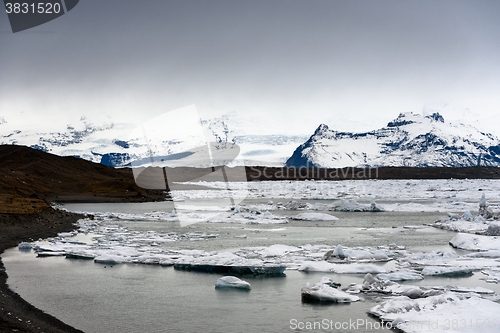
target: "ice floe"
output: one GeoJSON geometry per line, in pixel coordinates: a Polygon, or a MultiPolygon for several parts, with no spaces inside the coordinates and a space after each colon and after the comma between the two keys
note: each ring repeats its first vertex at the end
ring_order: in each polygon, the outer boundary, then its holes
{"type": "MultiPolygon", "coordinates": [[[[277,198],[272,202],[282,202],[302,200],[338,200],[335,204],[340,209],[346,208],[357,210],[364,208],[370,208],[370,202],[383,200],[385,211],[418,211],[441,212],[456,211],[458,207],[462,211],[477,211],[478,191],[488,194],[489,199],[487,204],[491,212],[499,207],[499,199],[494,200],[491,198],[500,198],[500,180],[461,179],[439,180],[373,180],[346,180],[341,182],[321,181],[309,181],[305,182],[289,181],[270,181],[239,183],[233,183],[231,188],[244,190],[248,188],[247,197],[252,198],[277,198]],[[343,207],[340,201],[344,200],[343,207]]],[[[218,191],[212,190],[186,191],[172,191],[172,197],[177,198],[187,197],[192,198],[209,198],[216,195],[218,191]]],[[[191,182],[196,185],[207,186],[216,189],[225,189],[227,185],[223,182],[191,182]]]]}
{"type": "Polygon", "coordinates": [[[473,269],[469,268],[459,267],[454,267],[432,266],[427,266],[422,269],[421,274],[425,276],[436,276],[451,277],[464,276],[468,276],[473,274],[473,269]]]}
{"type": "Polygon", "coordinates": [[[234,276],[226,276],[219,278],[215,283],[215,288],[231,288],[236,289],[251,290],[251,284],[246,281],[240,279],[234,276]]]}
{"type": "Polygon", "coordinates": [[[500,222],[495,221],[500,217],[491,212],[486,203],[485,195],[483,194],[480,200],[479,205],[478,215],[474,216],[470,211],[465,211],[463,215],[455,214],[449,212],[446,217],[438,220],[432,225],[435,227],[447,230],[468,233],[492,235],[500,235],[500,222]]]}
{"type": "Polygon", "coordinates": [[[327,277],[323,277],[318,283],[311,287],[309,283],[301,289],[301,294],[302,302],[309,303],[349,303],[359,301],[360,297],[344,292],[337,288],[341,285],[335,283],[331,279],[327,277]]]}
{"type": "Polygon", "coordinates": [[[338,220],[338,218],[329,214],[319,213],[301,213],[291,217],[291,219],[295,220],[314,221],[334,221],[338,220]]]}
{"type": "Polygon", "coordinates": [[[388,280],[393,281],[401,281],[416,280],[420,280],[424,279],[423,275],[414,270],[399,270],[394,272],[378,274],[377,277],[380,279],[388,280]]]}
{"type": "Polygon", "coordinates": [[[395,297],[387,300],[371,308],[368,312],[385,322],[389,322],[403,332],[412,332],[416,333],[425,332],[447,332],[451,331],[476,333],[477,332],[498,332],[500,326],[500,322],[497,318],[500,310],[500,304],[491,301],[480,297],[474,294],[459,294],[452,292],[447,292],[440,295],[431,296],[426,298],[412,299],[408,297],[404,296],[395,297]]]}
{"type": "Polygon", "coordinates": [[[22,242],[18,245],[18,249],[20,250],[24,250],[28,251],[32,249],[32,244],[28,242],[22,242]]]}
{"type": "Polygon", "coordinates": [[[488,236],[469,234],[459,233],[450,241],[450,245],[457,248],[466,250],[475,251],[481,251],[496,250],[500,249],[500,236],[488,236]]]}
{"type": "Polygon", "coordinates": [[[356,263],[350,264],[340,264],[330,263],[325,261],[311,262],[306,261],[302,263],[298,271],[309,272],[328,272],[340,274],[356,274],[375,273],[373,274],[381,273],[385,273],[386,269],[380,266],[370,265],[365,265],[356,263]]]}
{"type": "Polygon", "coordinates": [[[368,248],[348,248],[344,249],[340,244],[333,250],[331,250],[325,253],[324,258],[326,261],[333,262],[349,262],[353,261],[360,262],[383,262],[388,261],[391,259],[387,253],[391,254],[387,250],[368,248]]]}

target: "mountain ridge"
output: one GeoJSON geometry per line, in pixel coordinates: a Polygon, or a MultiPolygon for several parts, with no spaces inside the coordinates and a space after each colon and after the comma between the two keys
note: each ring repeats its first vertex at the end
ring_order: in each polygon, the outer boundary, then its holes
{"type": "Polygon", "coordinates": [[[410,167],[460,167],[483,166],[500,166],[500,139],[489,133],[482,132],[472,126],[459,123],[446,122],[442,115],[436,112],[430,115],[423,115],[411,113],[402,113],[395,119],[382,128],[368,132],[355,133],[351,132],[341,132],[329,129],[328,125],[320,124],[311,137],[296,149],[292,155],[285,163],[285,167],[303,167],[324,168],[397,166],[410,167]]]}

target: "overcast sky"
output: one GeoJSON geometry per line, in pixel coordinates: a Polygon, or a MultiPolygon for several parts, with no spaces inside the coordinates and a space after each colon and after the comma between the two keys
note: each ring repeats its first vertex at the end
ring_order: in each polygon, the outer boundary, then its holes
{"type": "Polygon", "coordinates": [[[443,108],[450,116],[460,118],[465,109],[484,119],[500,113],[500,1],[420,0],[416,1],[382,0],[365,1],[309,0],[222,1],[216,0],[82,0],[72,11],[55,20],[24,32],[12,34],[5,12],[0,12],[0,112],[7,120],[29,114],[52,115],[59,119],[71,116],[107,114],[117,121],[136,122],[194,103],[202,115],[219,115],[233,111],[248,120],[255,118],[255,126],[249,124],[250,131],[310,134],[321,122],[342,130],[365,130],[382,126],[402,112],[419,112],[443,108]]]}

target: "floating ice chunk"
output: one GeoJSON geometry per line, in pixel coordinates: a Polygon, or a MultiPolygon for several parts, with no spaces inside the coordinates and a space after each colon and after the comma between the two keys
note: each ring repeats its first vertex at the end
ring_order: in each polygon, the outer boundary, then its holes
{"type": "Polygon", "coordinates": [[[348,258],[354,260],[369,260],[373,259],[373,257],[371,253],[369,251],[365,250],[356,249],[352,249],[347,251],[346,251],[348,258]]]}
{"type": "Polygon", "coordinates": [[[386,253],[387,252],[380,250],[376,250],[378,251],[375,251],[371,254],[373,259],[377,260],[378,261],[386,261],[390,260],[390,259],[386,253]]]}
{"type": "Polygon", "coordinates": [[[18,245],[18,249],[20,250],[24,250],[27,251],[32,249],[32,244],[28,242],[22,242],[18,245]]]}
{"type": "Polygon", "coordinates": [[[177,217],[176,211],[174,210],[173,209],[170,215],[172,217],[177,217]]]}
{"type": "Polygon", "coordinates": [[[335,249],[332,254],[332,256],[337,257],[341,258],[339,259],[344,259],[346,256],[344,252],[343,248],[339,243],[335,249]]]}
{"type": "Polygon", "coordinates": [[[300,267],[298,271],[311,272],[331,272],[341,274],[359,274],[372,273],[376,274],[381,273],[385,273],[386,271],[383,267],[372,265],[364,265],[355,263],[351,264],[337,264],[331,263],[324,261],[318,261],[312,262],[304,261],[300,267]]]}
{"type": "Polygon", "coordinates": [[[469,233],[477,233],[481,234],[485,233],[488,227],[488,223],[484,223],[485,219],[479,216],[472,221],[465,220],[461,218],[455,219],[442,219],[437,221],[432,225],[435,227],[446,230],[453,231],[469,233]]]}
{"type": "Polygon", "coordinates": [[[486,197],[485,199],[485,194],[483,193],[480,200],[479,205],[481,207],[485,207],[487,206],[486,197]]]}
{"type": "Polygon", "coordinates": [[[71,251],[66,253],[66,258],[69,259],[74,259],[89,260],[93,260],[97,255],[88,251],[71,251]]]}
{"type": "Polygon", "coordinates": [[[495,291],[486,288],[480,287],[471,287],[451,286],[446,286],[445,289],[455,292],[464,293],[474,293],[484,295],[490,295],[495,294],[495,291]]]}
{"type": "Polygon", "coordinates": [[[499,236],[500,236],[500,222],[491,222],[488,226],[487,231],[488,235],[499,236]]]}
{"type": "Polygon", "coordinates": [[[443,291],[431,288],[427,288],[423,289],[417,286],[407,285],[401,285],[395,282],[388,280],[375,277],[371,274],[366,274],[362,286],[354,285],[350,287],[347,291],[352,290],[359,290],[365,292],[375,292],[385,294],[393,295],[395,296],[400,295],[404,295],[412,298],[423,297],[427,297],[438,294],[442,293],[443,291]]]}
{"type": "Polygon", "coordinates": [[[493,215],[491,211],[488,208],[485,196],[485,195],[483,192],[479,205],[479,210],[478,214],[484,218],[487,219],[488,219],[494,216],[493,215]]]}
{"type": "Polygon", "coordinates": [[[376,202],[374,200],[372,203],[371,201],[370,207],[370,211],[373,212],[381,212],[385,210],[382,207],[378,206],[376,202]]]}
{"type": "Polygon", "coordinates": [[[471,212],[469,211],[465,211],[463,215],[462,214],[462,219],[468,221],[472,221],[474,218],[471,212]]]}
{"type": "Polygon", "coordinates": [[[124,260],[124,258],[120,256],[115,255],[111,255],[107,254],[109,255],[101,255],[94,258],[94,262],[96,263],[113,265],[116,264],[122,263],[124,260]]]}
{"type": "Polygon", "coordinates": [[[424,229],[426,228],[426,226],[420,225],[406,225],[402,227],[405,229],[409,229],[413,230],[424,229]]]}
{"type": "Polygon", "coordinates": [[[334,250],[330,250],[326,252],[323,258],[330,262],[342,262],[349,261],[368,262],[385,261],[389,261],[390,259],[386,252],[382,250],[376,250],[368,248],[364,248],[344,249],[340,244],[334,250]]]}
{"type": "Polygon", "coordinates": [[[37,251],[37,256],[40,257],[45,257],[60,256],[64,256],[66,253],[63,251],[39,251],[38,253],[37,251]]]}
{"type": "Polygon", "coordinates": [[[259,208],[253,207],[251,208],[250,209],[250,213],[256,214],[259,215],[263,213],[258,209],[259,208]]]}
{"type": "Polygon", "coordinates": [[[500,250],[491,250],[489,251],[485,251],[467,254],[466,257],[479,258],[500,258],[500,250]]]}
{"type": "Polygon", "coordinates": [[[498,332],[498,325],[485,325],[485,323],[490,323],[492,319],[497,317],[500,310],[500,304],[476,296],[472,296],[467,294],[457,294],[452,292],[448,292],[444,294],[433,296],[423,299],[421,298],[412,300],[408,297],[402,296],[393,298],[383,302],[371,308],[368,312],[383,321],[399,323],[396,327],[403,332],[412,332],[416,333],[427,332],[431,332],[435,333],[449,331],[452,329],[450,323],[454,322],[467,324],[460,327],[460,332],[467,333],[487,332],[488,333],[498,332]]]}
{"type": "Polygon", "coordinates": [[[360,204],[356,201],[352,199],[343,199],[331,205],[330,209],[335,211],[358,212],[379,212],[384,211],[384,209],[378,206],[376,202],[371,202],[369,206],[360,204]]]}
{"type": "Polygon", "coordinates": [[[225,276],[220,278],[215,282],[215,288],[231,288],[247,290],[251,290],[251,284],[234,276],[225,276]]]}
{"type": "Polygon", "coordinates": [[[307,286],[302,288],[301,291],[302,301],[308,303],[320,302],[329,303],[348,303],[358,301],[360,300],[360,298],[351,294],[342,291],[337,288],[338,284],[337,284],[327,277],[323,277],[320,282],[319,282],[312,287],[307,286]]]}
{"type": "Polygon", "coordinates": [[[480,215],[479,215],[475,217],[474,221],[477,222],[485,222],[485,219],[480,215]]]}
{"type": "Polygon", "coordinates": [[[424,278],[422,275],[415,271],[405,270],[399,270],[401,271],[390,272],[392,273],[379,274],[378,273],[377,278],[382,279],[393,281],[400,281],[417,280],[421,280],[424,278]]]}
{"type": "Polygon", "coordinates": [[[342,245],[338,244],[334,251],[332,252],[331,250],[326,253],[324,258],[326,259],[324,260],[328,260],[332,258],[337,258],[341,260],[344,260],[346,257],[346,255],[343,249],[342,245]]]}
{"type": "Polygon", "coordinates": [[[240,206],[236,205],[234,208],[233,212],[235,213],[233,214],[237,214],[241,212],[241,210],[240,206]]]}
{"type": "Polygon", "coordinates": [[[236,235],[232,236],[235,238],[239,238],[243,239],[247,238],[247,235],[245,234],[241,235],[236,235]]]}
{"type": "Polygon", "coordinates": [[[283,255],[293,252],[297,252],[301,250],[297,247],[279,244],[275,244],[268,247],[261,251],[257,251],[261,254],[262,257],[270,257],[285,256],[283,255]]]}
{"type": "Polygon", "coordinates": [[[500,281],[500,269],[485,269],[480,272],[487,276],[481,279],[484,280],[486,280],[486,282],[491,283],[499,283],[500,281]]]}
{"type": "Polygon", "coordinates": [[[451,246],[458,248],[466,250],[477,251],[481,251],[496,250],[500,249],[500,237],[494,236],[487,236],[475,235],[471,234],[459,233],[449,242],[451,246]]]}
{"type": "Polygon", "coordinates": [[[325,261],[317,261],[315,262],[303,262],[299,268],[298,270],[300,271],[309,272],[334,272],[336,265],[325,261]]]}
{"type": "Polygon", "coordinates": [[[347,200],[343,199],[338,203],[337,203],[333,206],[333,210],[344,211],[349,211],[354,212],[358,211],[359,212],[363,211],[363,207],[354,200],[347,200]]]}
{"type": "Polygon", "coordinates": [[[69,238],[74,236],[78,233],[75,231],[71,232],[64,232],[58,233],[58,237],[63,238],[69,238]]]}
{"type": "Polygon", "coordinates": [[[338,218],[329,214],[319,213],[301,213],[291,217],[291,219],[295,220],[314,221],[334,221],[338,220],[338,218]]]}
{"type": "Polygon", "coordinates": [[[410,287],[401,292],[401,295],[404,296],[414,299],[420,298],[423,296],[424,292],[423,290],[418,287],[410,287]]]}
{"type": "Polygon", "coordinates": [[[469,276],[473,274],[473,269],[461,267],[453,267],[433,266],[426,266],[428,267],[424,267],[422,271],[422,275],[427,276],[435,276],[452,277],[465,276],[469,276]]]}

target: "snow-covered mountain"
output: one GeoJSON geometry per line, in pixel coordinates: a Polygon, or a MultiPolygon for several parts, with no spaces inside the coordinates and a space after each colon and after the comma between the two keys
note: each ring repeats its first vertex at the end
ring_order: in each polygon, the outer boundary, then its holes
{"type": "MultiPolygon", "coordinates": [[[[27,146],[47,152],[62,156],[76,156],[94,162],[116,167],[148,165],[151,161],[153,154],[155,161],[168,161],[168,165],[172,164],[172,160],[183,156],[194,147],[200,146],[182,135],[167,133],[160,122],[157,133],[146,133],[150,142],[145,143],[143,138],[135,137],[131,134],[140,124],[117,122],[107,116],[95,117],[83,116],[79,118],[67,119],[60,121],[56,119],[52,122],[26,121],[29,117],[21,115],[16,117],[0,116],[0,144],[14,144],[27,146]]],[[[206,141],[232,144],[236,143],[239,147],[239,156],[229,165],[258,165],[281,166],[300,143],[306,140],[308,136],[292,135],[246,134],[244,130],[244,124],[236,124],[231,115],[217,118],[205,119],[200,122],[206,141]]]]}
{"type": "Polygon", "coordinates": [[[321,124],[309,139],[297,148],[293,154],[286,162],[286,166],[293,167],[320,167],[337,168],[341,167],[366,166],[374,167],[383,166],[442,167],[491,166],[500,166],[500,139],[491,134],[483,132],[467,124],[446,122],[438,112],[426,116],[410,113],[403,113],[384,127],[370,132],[358,133],[340,132],[329,129],[327,125],[321,124]]]}

